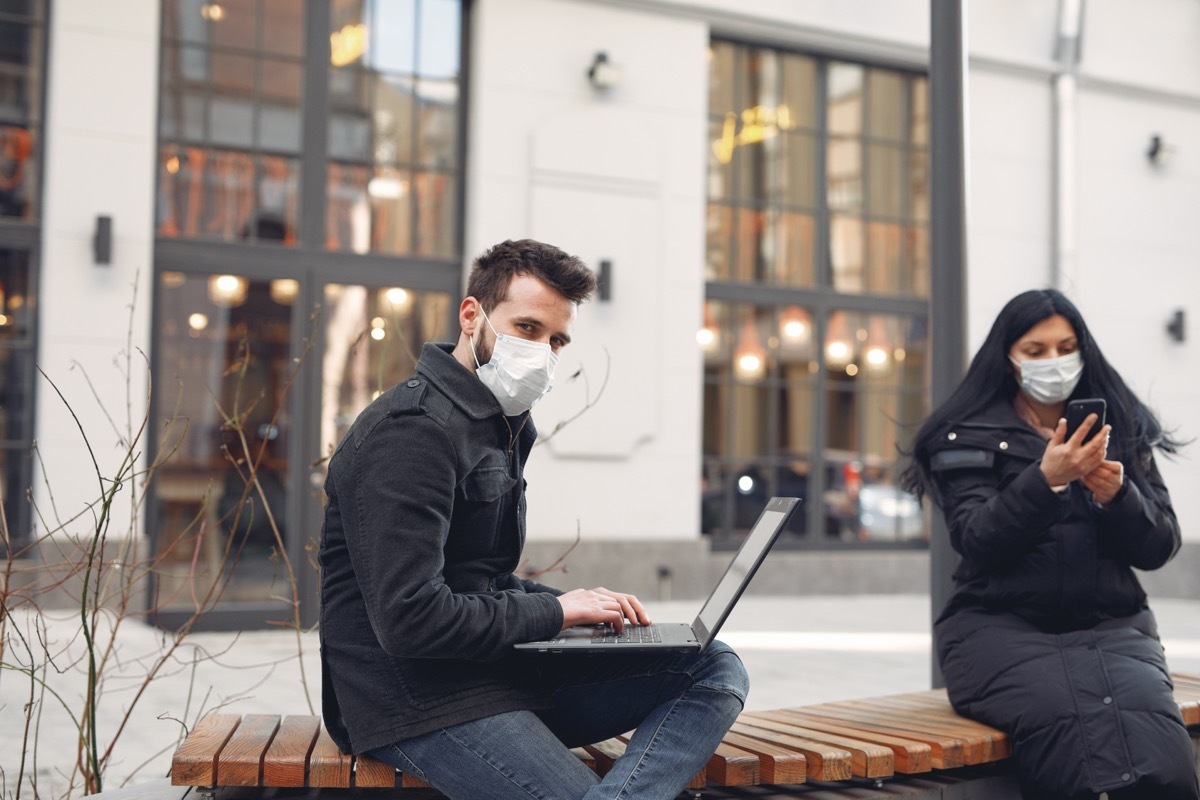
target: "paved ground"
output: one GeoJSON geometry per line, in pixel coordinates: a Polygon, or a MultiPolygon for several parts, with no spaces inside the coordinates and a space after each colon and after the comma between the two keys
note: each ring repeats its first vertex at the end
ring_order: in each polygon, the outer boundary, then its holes
{"type": "MultiPolygon", "coordinates": [[[[103,693],[99,713],[102,745],[111,740],[128,706],[136,706],[113,751],[106,789],[165,775],[180,727],[176,720],[194,721],[201,711],[220,707],[239,713],[308,713],[306,694],[319,713],[320,677],[315,633],[302,635],[303,660],[297,657],[297,636],[283,631],[257,631],[238,634],[196,634],[140,697],[136,696],[154,654],[160,652],[163,635],[140,624],[125,623],[115,653],[122,667],[111,675],[103,693]],[[307,684],[300,677],[303,662],[307,684]]],[[[751,674],[750,708],[759,709],[924,689],[930,686],[929,598],[904,595],[836,597],[746,597],[740,603],[720,637],[738,649],[751,674]]],[[[56,660],[44,677],[63,700],[45,696],[39,705],[40,737],[35,768],[30,753],[25,768],[38,776],[41,797],[57,798],[75,760],[74,731],[62,703],[77,716],[82,705],[82,676],[68,665],[81,648],[73,617],[51,620],[45,637],[56,660]]],[[[18,672],[0,672],[0,798],[12,797],[21,760],[25,705],[29,700],[30,682],[18,672]]],[[[1172,668],[1200,673],[1200,601],[1159,600],[1154,604],[1172,668]]],[[[698,602],[649,603],[650,612],[659,620],[691,620],[698,602]]],[[[28,631],[28,619],[12,619],[28,631]]]]}

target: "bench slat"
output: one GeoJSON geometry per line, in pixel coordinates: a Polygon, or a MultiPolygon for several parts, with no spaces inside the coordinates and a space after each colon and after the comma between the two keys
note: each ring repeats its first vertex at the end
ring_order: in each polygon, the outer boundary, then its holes
{"type": "Polygon", "coordinates": [[[197,786],[216,786],[216,758],[242,720],[241,715],[210,713],[198,721],[172,758],[171,779],[172,785],[197,786]]]}
{"type": "Polygon", "coordinates": [[[263,757],[279,727],[280,719],[278,715],[256,715],[244,715],[240,724],[218,757],[216,783],[222,786],[261,786],[263,757]]]}
{"type": "Polygon", "coordinates": [[[801,737],[813,741],[845,749],[852,754],[851,768],[854,776],[871,778],[882,777],[890,777],[895,774],[892,750],[877,744],[804,727],[792,720],[775,712],[758,712],[743,715],[740,719],[758,727],[777,732],[801,737]]]}
{"type": "Polygon", "coordinates": [[[309,758],[309,769],[308,786],[316,788],[349,788],[351,783],[352,765],[353,760],[351,756],[344,754],[332,740],[326,730],[322,726],[309,758]]]}
{"type": "Polygon", "coordinates": [[[362,755],[356,758],[354,766],[354,786],[361,788],[394,788],[397,784],[397,772],[394,767],[369,756],[362,755]]]}
{"type": "Polygon", "coordinates": [[[879,732],[856,728],[850,725],[842,725],[830,722],[823,718],[804,714],[794,709],[785,709],[775,713],[815,731],[839,735],[888,747],[893,751],[893,765],[896,772],[911,774],[929,772],[934,768],[932,757],[932,747],[927,743],[879,732]]]}
{"type": "Polygon", "coordinates": [[[772,784],[799,784],[806,782],[807,772],[807,760],[803,754],[759,739],[743,735],[735,731],[729,731],[724,738],[724,742],[756,755],[759,759],[759,774],[762,782],[772,784]]]}
{"type": "Polygon", "coordinates": [[[263,765],[263,785],[275,787],[306,787],[308,760],[321,726],[320,717],[311,715],[292,715],[285,718],[266,753],[263,765]]]}
{"type": "Polygon", "coordinates": [[[758,755],[723,741],[706,765],[707,776],[715,783],[722,786],[740,786],[757,785],[760,781],[760,759],[758,755]]]}
{"type": "Polygon", "coordinates": [[[848,710],[842,713],[825,711],[821,712],[808,709],[794,709],[805,712],[803,716],[851,727],[866,733],[879,732],[890,735],[900,736],[927,744],[931,749],[931,762],[935,769],[946,769],[959,768],[966,765],[963,742],[958,738],[916,729],[912,726],[894,725],[883,723],[873,716],[857,714],[848,710]]]}
{"type": "Polygon", "coordinates": [[[877,705],[864,701],[848,701],[815,706],[812,710],[825,716],[853,718],[861,724],[866,723],[900,731],[919,732],[958,742],[961,746],[964,763],[968,765],[987,763],[992,749],[987,736],[981,731],[959,723],[952,719],[923,717],[905,710],[894,708],[889,705],[877,705]]]}
{"type": "Polygon", "coordinates": [[[802,753],[806,760],[807,779],[822,781],[846,780],[853,777],[852,762],[852,754],[848,751],[825,744],[786,734],[772,732],[745,722],[734,722],[732,730],[750,737],[767,740],[775,744],[802,753]]]}

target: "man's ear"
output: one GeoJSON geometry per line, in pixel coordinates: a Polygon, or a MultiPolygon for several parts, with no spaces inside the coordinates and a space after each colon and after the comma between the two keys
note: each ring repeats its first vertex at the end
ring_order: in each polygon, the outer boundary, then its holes
{"type": "Polygon", "coordinates": [[[468,296],[461,301],[458,318],[460,328],[465,335],[472,337],[481,317],[481,307],[479,302],[474,296],[468,296]]]}

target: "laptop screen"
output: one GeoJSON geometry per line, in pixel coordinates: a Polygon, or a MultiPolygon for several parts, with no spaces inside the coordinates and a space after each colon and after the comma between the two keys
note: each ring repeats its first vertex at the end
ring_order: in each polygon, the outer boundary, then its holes
{"type": "Polygon", "coordinates": [[[700,611],[693,626],[698,634],[711,637],[721,625],[746,584],[748,574],[752,574],[763,558],[799,501],[794,498],[773,498],[756,522],[722,577],[700,611]]]}

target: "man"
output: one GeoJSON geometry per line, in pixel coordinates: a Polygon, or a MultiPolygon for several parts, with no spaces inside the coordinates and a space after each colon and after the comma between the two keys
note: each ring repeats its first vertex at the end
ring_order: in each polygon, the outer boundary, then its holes
{"type": "Polygon", "coordinates": [[[414,377],[390,389],[363,411],[331,458],[326,486],[328,500],[321,547],[322,583],[321,635],[325,726],[343,751],[368,754],[424,779],[454,800],[672,798],[699,772],[743,706],[748,683],[740,659],[718,642],[699,654],[552,659],[516,655],[512,644],[551,637],[568,625],[650,623],[643,605],[632,595],[601,589],[562,592],[515,576],[525,536],[524,466],[536,436],[528,410],[550,387],[559,352],[570,343],[578,306],[595,288],[595,278],[580,260],[544,243],[527,240],[499,243],[475,261],[459,311],[458,344],[425,344],[414,377]],[[625,754],[602,781],[566,749],[637,728],[625,754]]]}

